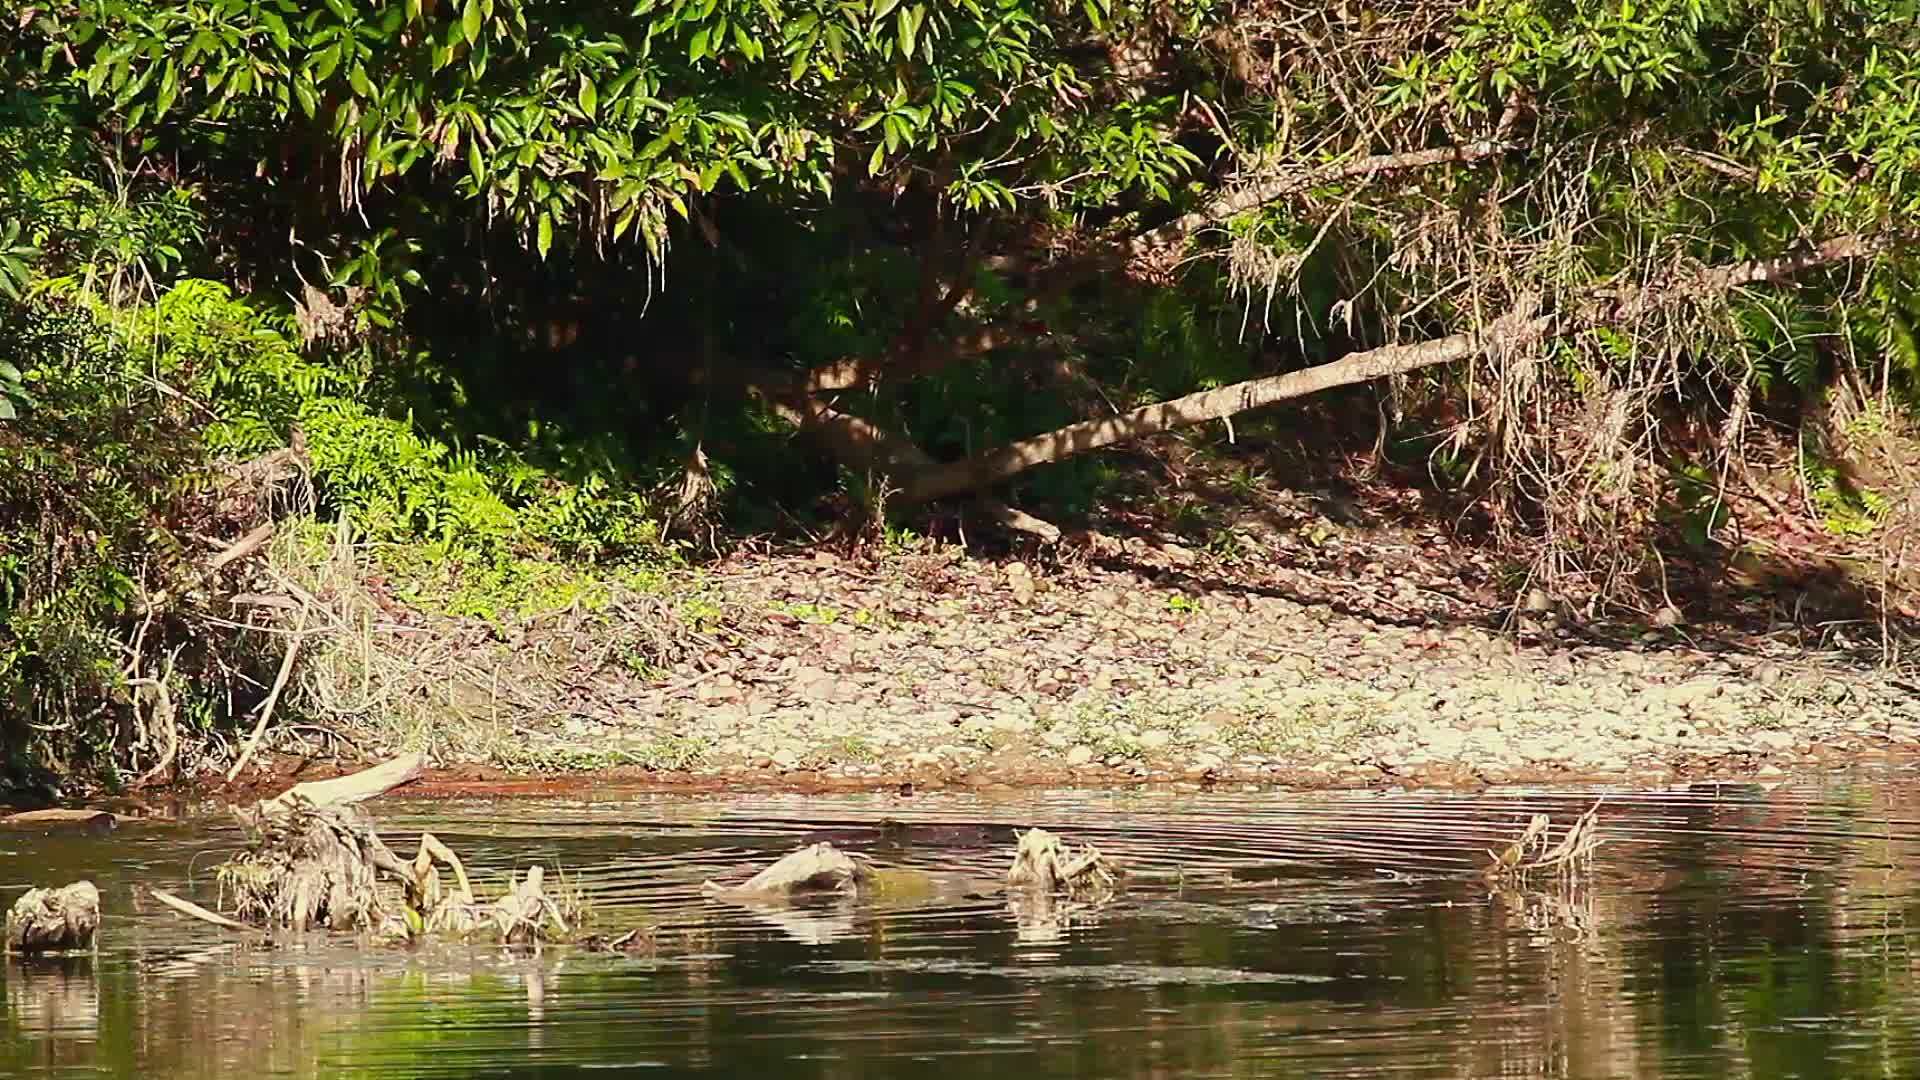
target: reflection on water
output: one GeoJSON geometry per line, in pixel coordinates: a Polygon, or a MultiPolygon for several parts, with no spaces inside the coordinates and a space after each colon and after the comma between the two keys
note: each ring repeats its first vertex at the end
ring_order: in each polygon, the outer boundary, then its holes
{"type": "Polygon", "coordinates": [[[134,882],[205,891],[210,857],[240,839],[221,821],[136,824],[107,837],[0,834],[0,904],[27,887],[93,875],[109,910],[97,958],[0,967],[0,1076],[596,1076],[627,1071],[785,1077],[1242,1076],[1876,1076],[1920,1076],[1920,1005],[1909,915],[1920,900],[1920,786],[1900,776],[1791,787],[1608,795],[1596,875],[1582,886],[1490,894],[1474,873],[1494,845],[1538,809],[1569,820],[1591,795],[1300,795],[1056,794],[995,801],[954,796],[694,800],[652,796],[560,802],[388,802],[378,814],[395,841],[431,828],[490,878],[537,860],[581,873],[603,930],[652,923],[657,952],[639,958],[554,949],[537,958],[454,945],[363,951],[319,936],[256,948],[138,901],[134,882]],[[717,902],[699,894],[702,880],[735,876],[818,834],[869,853],[880,866],[930,870],[933,886],[869,903],[783,909],[717,902]],[[1037,825],[1096,845],[1155,878],[1102,907],[1011,900],[994,889],[1010,825],[1037,825]],[[878,827],[887,818],[928,828],[878,827]]]}

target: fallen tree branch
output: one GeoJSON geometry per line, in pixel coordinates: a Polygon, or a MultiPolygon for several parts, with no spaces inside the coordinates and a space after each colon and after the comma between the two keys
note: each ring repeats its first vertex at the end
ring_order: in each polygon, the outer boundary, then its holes
{"type": "Polygon", "coordinates": [[[275,531],[275,525],[270,521],[257,527],[220,551],[207,561],[206,568],[208,572],[215,572],[229,564],[252,553],[257,550],[272,537],[275,531]]]}
{"type": "Polygon", "coordinates": [[[1219,196],[1200,209],[1188,213],[1165,224],[1133,237],[1127,244],[1131,253],[1139,254],[1182,241],[1199,230],[1305,190],[1343,180],[1369,177],[1438,165],[1477,161],[1510,150],[1517,144],[1495,140],[1482,140],[1462,145],[1366,156],[1293,172],[1219,196]]]}
{"type": "Polygon", "coordinates": [[[1783,280],[1810,269],[1870,256],[1888,249],[1897,238],[1884,235],[1839,236],[1786,255],[1706,268],[1653,285],[1595,292],[1568,314],[1537,314],[1538,301],[1525,302],[1484,328],[1412,344],[1396,344],[1353,353],[1331,362],[1280,375],[1255,379],[1072,425],[1015,442],[970,458],[925,469],[905,477],[898,495],[910,501],[927,501],[975,492],[1033,467],[1146,436],[1230,417],[1246,411],[1336,388],[1458,361],[1497,348],[1515,348],[1543,339],[1639,319],[1667,302],[1721,295],[1741,286],[1783,280]]]}
{"type": "Polygon", "coordinates": [[[400,756],[377,766],[334,779],[301,783],[278,796],[261,804],[261,811],[289,810],[299,800],[317,807],[325,807],[363,802],[412,781],[424,774],[427,763],[426,751],[422,750],[400,756]]]}
{"type": "Polygon", "coordinates": [[[194,903],[157,888],[149,888],[148,892],[156,900],[179,913],[224,929],[247,931],[254,929],[248,925],[219,914],[194,903]]]}
{"type": "MultiPolygon", "coordinates": [[[[909,475],[939,468],[939,463],[909,440],[856,415],[839,410],[810,395],[789,389],[784,395],[778,387],[756,383],[754,390],[780,418],[823,439],[839,459],[896,474],[909,475]]],[[[1062,533],[1057,526],[996,500],[985,498],[979,500],[982,511],[992,520],[1005,527],[1032,535],[1047,544],[1057,543],[1062,533]]]]}
{"type": "Polygon", "coordinates": [[[1505,317],[1483,332],[1468,332],[1410,345],[1394,345],[1352,354],[1332,362],[1277,376],[1252,380],[1190,395],[1112,416],[1070,425],[1052,432],[1018,441],[973,458],[943,465],[908,478],[900,494],[911,501],[925,501],[958,495],[991,485],[1036,466],[1148,435],[1229,417],[1249,410],[1343,386],[1461,360],[1485,350],[1495,338],[1508,347],[1547,336],[1559,320],[1553,315],[1519,319],[1505,317]]]}

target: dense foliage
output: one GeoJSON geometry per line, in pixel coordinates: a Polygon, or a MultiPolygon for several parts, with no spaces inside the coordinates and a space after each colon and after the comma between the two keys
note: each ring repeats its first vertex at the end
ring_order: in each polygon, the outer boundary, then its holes
{"type": "Polygon", "coordinates": [[[1107,470],[1065,458],[1299,393],[1273,377],[1313,369],[1310,390],[1377,378],[1381,443],[1488,508],[1496,531],[1529,541],[1549,576],[1631,586],[1662,529],[1707,546],[1732,542],[1716,489],[1769,431],[1791,431],[1829,520],[1858,535],[1887,526],[1897,508],[1820,455],[1861,423],[1901,429],[1919,400],[1920,0],[1371,0],[1330,6],[1271,0],[641,0],[620,5],[534,0],[48,0],[0,19],[6,126],[0,133],[0,436],[4,441],[9,733],[124,692],[142,590],[165,590],[207,478],[296,443],[319,517],[346,516],[363,539],[433,553],[409,565],[635,557],[718,505],[749,527],[828,495],[866,508],[997,491],[1059,515],[1085,512],[1107,470]]]}

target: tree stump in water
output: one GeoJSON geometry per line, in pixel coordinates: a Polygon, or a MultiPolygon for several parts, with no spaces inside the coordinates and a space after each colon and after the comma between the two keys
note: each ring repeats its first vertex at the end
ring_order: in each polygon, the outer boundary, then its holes
{"type": "Polygon", "coordinates": [[[236,912],[246,921],[300,931],[312,928],[361,929],[379,927],[385,912],[377,887],[377,873],[387,871],[404,881],[411,875],[408,866],[379,839],[365,815],[351,805],[315,807],[301,799],[287,806],[269,808],[256,820],[260,832],[253,849],[219,868],[217,875],[223,891],[231,891],[236,912]]]}
{"type": "Polygon", "coordinates": [[[57,889],[32,889],[22,896],[8,913],[6,924],[6,951],[27,954],[55,951],[92,950],[100,920],[99,893],[93,882],[82,881],[57,889]]]}
{"type": "Polygon", "coordinates": [[[1038,894],[1094,895],[1110,892],[1115,884],[1117,875],[1101,854],[1091,846],[1084,846],[1077,852],[1071,850],[1057,837],[1042,829],[1034,828],[1021,835],[1013,864],[1006,875],[1009,888],[1030,890],[1038,894]]]}
{"type": "Polygon", "coordinates": [[[871,871],[853,858],[825,842],[804,847],[785,856],[737,887],[720,886],[710,881],[703,886],[708,894],[768,896],[792,896],[855,893],[871,879],[871,871]]]}

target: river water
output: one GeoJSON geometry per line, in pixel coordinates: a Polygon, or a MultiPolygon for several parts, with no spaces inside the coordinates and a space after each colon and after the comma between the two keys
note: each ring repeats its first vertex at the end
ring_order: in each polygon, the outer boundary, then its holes
{"type": "Polygon", "coordinates": [[[654,926],[655,954],[638,958],[554,947],[535,957],[464,944],[370,949],[317,936],[262,949],[160,909],[134,887],[152,883],[210,901],[212,864],[242,840],[221,818],[135,822],[105,836],[0,833],[0,904],[27,887],[92,876],[108,910],[97,958],[5,967],[0,974],[0,1076],[257,1077],[537,1077],[633,1075],[864,1077],[1710,1077],[1919,1076],[1920,780],[1884,774],[1787,785],[1605,794],[1595,869],[1585,882],[1493,896],[1477,875],[1487,852],[1537,810],[1565,824],[1594,801],[1594,791],[1350,795],[1138,793],[699,798],[603,793],[575,800],[383,800],[372,808],[396,851],[426,828],[464,854],[484,882],[536,861],[577,876],[601,930],[654,926]],[[701,881],[741,876],[818,834],[887,866],[926,869],[930,885],[862,905],[790,911],[748,909],[702,898],[701,881]],[[1009,862],[1011,828],[1033,824],[1091,843],[1152,877],[1099,909],[1013,907],[990,886],[1009,862]]]}

